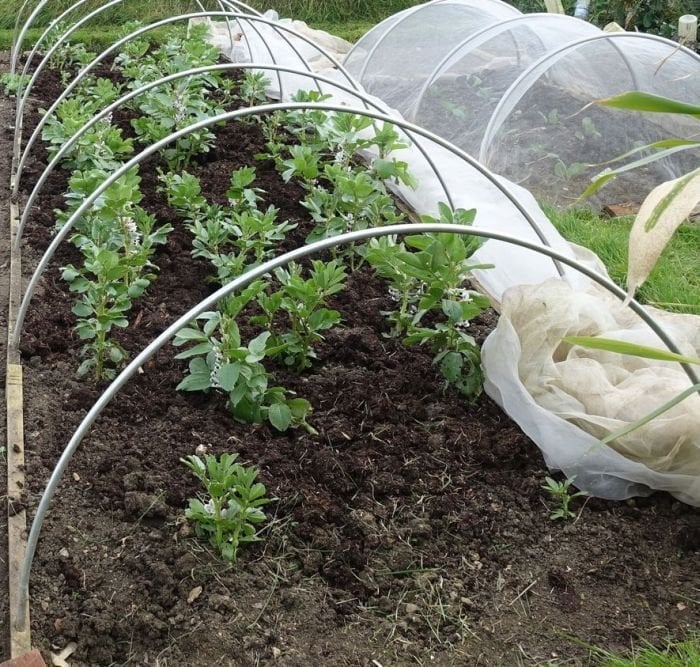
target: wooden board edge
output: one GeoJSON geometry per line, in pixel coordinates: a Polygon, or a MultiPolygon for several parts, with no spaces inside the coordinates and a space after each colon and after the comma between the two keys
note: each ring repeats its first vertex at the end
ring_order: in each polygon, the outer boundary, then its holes
{"type": "Polygon", "coordinates": [[[10,202],[10,238],[11,248],[8,320],[8,337],[6,373],[7,471],[8,552],[9,632],[11,658],[19,657],[31,651],[31,637],[28,604],[23,621],[16,617],[17,605],[20,593],[18,586],[20,567],[26,551],[27,531],[26,511],[24,507],[25,474],[23,404],[23,374],[18,351],[11,348],[11,338],[21,297],[21,254],[15,251],[15,242],[19,221],[18,206],[10,202]]]}

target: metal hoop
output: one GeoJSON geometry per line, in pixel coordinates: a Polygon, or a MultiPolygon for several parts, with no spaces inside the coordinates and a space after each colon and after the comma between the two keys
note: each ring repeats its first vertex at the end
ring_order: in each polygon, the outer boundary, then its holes
{"type": "MultiPolygon", "coordinates": [[[[423,84],[417,96],[411,112],[411,119],[415,120],[418,115],[424,96],[431,85],[447,66],[454,57],[458,55],[462,57],[462,50],[469,46],[468,53],[493,38],[500,36],[502,32],[508,30],[515,24],[525,24],[538,21],[544,17],[550,20],[567,22],[573,25],[589,26],[591,30],[596,30],[595,26],[586,22],[582,22],[567,15],[544,13],[533,13],[519,16],[492,24],[477,31],[460,42],[446,54],[423,84]]],[[[543,49],[544,45],[540,39],[543,49]]],[[[533,30],[538,26],[533,26],[533,30]]]]}
{"type": "MultiPolygon", "coordinates": [[[[39,280],[56,250],[69,233],[75,223],[92,205],[99,196],[111,185],[134,166],[167,145],[192,132],[204,129],[219,122],[232,120],[248,116],[278,111],[314,109],[340,113],[352,113],[383,121],[413,132],[430,140],[461,158],[490,181],[515,207],[530,225],[532,229],[543,244],[548,244],[546,237],[535,221],[518,199],[501,180],[473,158],[444,139],[418,126],[382,113],[339,105],[304,103],[279,103],[263,105],[228,112],[204,119],[178,131],[149,146],[110,175],[105,180],[91,195],[87,197],[69,218],[56,235],[42,257],[30,281],[18,310],[17,317],[11,339],[11,348],[18,349],[21,331],[30,302],[39,280]]],[[[560,275],[564,274],[560,264],[555,261],[555,266],[560,275]]]]}
{"type": "MultiPolygon", "coordinates": [[[[24,230],[32,207],[45,182],[61,160],[79,140],[86,131],[126,102],[155,87],[182,78],[209,72],[242,69],[251,69],[274,70],[312,78],[320,89],[319,81],[335,87],[356,97],[364,103],[365,108],[371,108],[386,113],[386,108],[381,106],[372,96],[355,90],[330,78],[313,73],[280,66],[250,63],[238,64],[223,64],[191,69],[173,74],[142,86],[126,94],[102,110],[66,141],[44,170],[29,196],[24,206],[16,235],[15,249],[19,251],[24,230]]],[[[426,160],[440,184],[449,205],[454,209],[454,201],[450,191],[431,157],[420,141],[412,133],[405,131],[407,135],[426,160]]]]}
{"type": "MultiPolygon", "coordinates": [[[[44,519],[63,475],[75,452],[90,428],[116,394],[140,368],[180,330],[200,314],[216,304],[219,300],[279,267],[286,265],[290,262],[339,245],[390,235],[430,233],[454,233],[488,238],[518,245],[549,256],[578,270],[608,289],[624,302],[625,292],[610,281],[575,261],[550,249],[506,235],[463,226],[440,223],[413,223],[361,230],[328,238],[288,252],[248,271],[221,288],[182,315],[134,358],[109,386],[92,407],[74,433],[56,464],[43,493],[32,524],[19,576],[19,597],[17,603],[16,624],[18,631],[24,628],[28,599],[29,576],[44,519]]],[[[629,306],[641,316],[673,351],[678,351],[673,342],[639,304],[632,301],[629,306]]],[[[682,365],[693,385],[698,384],[697,378],[688,365],[682,365]]]]}
{"type": "Polygon", "coordinates": [[[509,98],[514,95],[525,82],[535,81],[568,52],[577,48],[599,40],[610,40],[610,45],[619,52],[634,81],[635,77],[627,58],[621,46],[615,43],[619,39],[642,39],[661,43],[692,57],[700,63],[700,56],[687,48],[661,37],[644,33],[603,33],[569,43],[555,50],[549,52],[536,61],[517,78],[504,93],[492,114],[483,136],[478,159],[486,165],[488,161],[488,154],[496,134],[511,111],[525,93],[520,94],[512,103],[509,98]]]}

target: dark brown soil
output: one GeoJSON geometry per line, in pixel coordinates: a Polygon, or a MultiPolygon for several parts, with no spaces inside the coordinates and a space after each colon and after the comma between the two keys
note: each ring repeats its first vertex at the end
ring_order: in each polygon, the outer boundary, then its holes
{"type": "MultiPolygon", "coordinates": [[[[558,664],[588,664],[587,653],[569,637],[610,649],[624,649],[641,637],[653,641],[681,635],[700,620],[697,551],[700,547],[700,513],[663,495],[619,504],[589,500],[575,522],[553,522],[541,487],[546,471],[539,451],[486,396],[472,406],[444,386],[427,352],[386,339],[382,311],[389,306],[384,285],[364,271],[353,276],[333,305],[343,313],[344,327],[329,333],[313,368],[299,377],[276,369],[276,379],[314,404],[311,421],[320,435],[239,424],[230,418],[220,397],[177,393],[185,364],[174,360],[172,347],[162,350],[107,408],[74,457],[44,527],[31,579],[33,643],[47,655],[76,641],[72,665],[462,665],[531,665],[558,658],[558,664]],[[179,459],[202,445],[215,453],[234,451],[259,468],[272,502],[264,541],[246,550],[236,568],[221,563],[182,520],[187,500],[198,488],[179,459]]],[[[28,507],[35,508],[46,480],[73,431],[105,387],[75,379],[79,345],[72,331],[71,299],[57,269],[75,255],[66,244],[43,281],[24,331],[28,507]]],[[[190,236],[154,187],[156,160],[141,167],[146,207],[177,228],[156,258],[160,275],[132,313],[133,324],[120,340],[133,355],[168,324],[210,291],[207,265],[190,257],[190,236]]],[[[231,168],[251,163],[262,145],[256,126],[235,124],[218,131],[217,149],[196,168],[209,198],[222,197],[231,168]]],[[[257,163],[260,185],[286,218],[301,225],[291,243],[297,243],[309,229],[296,185],[284,186],[270,165],[257,163]]],[[[57,176],[46,189],[27,234],[26,252],[31,264],[49,241],[52,208],[61,205],[65,176],[57,176]]],[[[481,336],[489,320],[477,324],[481,336]]]]}

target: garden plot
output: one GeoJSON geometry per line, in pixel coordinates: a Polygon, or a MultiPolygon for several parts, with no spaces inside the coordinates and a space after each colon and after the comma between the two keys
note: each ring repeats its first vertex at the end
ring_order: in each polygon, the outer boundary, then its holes
{"type": "MultiPolygon", "coordinates": [[[[324,281],[315,337],[294,328],[294,313],[273,296],[296,276],[279,274],[246,304],[229,302],[217,323],[239,307],[236,331],[252,356],[267,331],[280,351],[264,359],[273,385],[285,388],[255,403],[251,394],[236,402],[236,382],[210,349],[193,352],[212,317],[161,351],[109,406],[76,455],[45,524],[32,576],[31,603],[34,643],[48,653],[76,643],[71,664],[254,664],[262,662],[343,664],[430,661],[434,664],[507,663],[520,657],[542,660],[580,651],[560,637],[566,633],[608,647],[625,647],[637,629],[650,639],[698,622],[697,606],[690,602],[700,585],[693,563],[700,529],[697,512],[663,496],[616,505],[597,500],[575,502],[576,522],[554,522],[552,500],[541,490],[546,472],[538,449],[477,388],[473,348],[446,348],[434,332],[458,330],[480,343],[496,318],[475,295],[468,314],[443,305],[450,275],[432,304],[420,273],[402,287],[391,269],[412,248],[414,259],[437,248],[464,270],[469,244],[436,238],[408,241],[408,247],[378,245],[317,257],[335,270],[303,263],[299,279],[324,281]],[[201,489],[180,458],[233,451],[255,467],[270,499],[258,542],[241,549],[236,563],[226,563],[183,517],[188,503],[201,489]],[[423,342],[408,328],[422,309],[423,342]],[[460,354],[459,374],[445,361],[444,351],[460,354]]],[[[317,140],[318,112],[304,112],[275,124],[247,121],[212,127],[211,135],[149,160],[102,206],[107,218],[117,218],[132,251],[155,233],[146,262],[128,264],[145,270],[130,282],[128,327],[119,318],[95,347],[99,335],[81,337],[81,320],[90,319],[84,298],[89,239],[62,245],[43,281],[25,327],[21,349],[26,368],[27,505],[31,512],[59,453],[116,368],[247,261],[296,246],[353,217],[393,223],[404,215],[376,179],[407,179],[403,164],[389,157],[364,167],[350,147],[303,150],[317,140]],[[215,223],[245,215],[270,234],[246,245],[212,244],[215,223]],[[347,208],[341,187],[354,187],[352,201],[370,197],[362,216],[347,208]],[[355,179],[343,186],[338,163],[355,179]],[[274,223],[263,217],[275,207],[274,223]]],[[[30,267],[49,242],[61,210],[89,192],[84,165],[68,165],[53,175],[28,223],[24,251],[30,267]]],[[[108,161],[131,140],[138,146],[175,107],[154,96],[149,105],[115,113],[108,161]]],[[[217,82],[207,99],[225,109],[260,101],[260,80],[229,76],[217,82]]],[[[61,90],[60,72],[48,72],[37,87],[48,99],[35,101],[24,127],[30,133],[41,108],[61,90]]],[[[45,163],[47,144],[36,149],[22,186],[26,194],[45,163]]],[[[121,73],[108,66],[98,73],[119,86],[128,82],[128,58],[120,58],[121,73]]],[[[341,118],[351,146],[359,119],[341,118]]],[[[98,215],[93,230],[80,229],[105,237],[98,215]]],[[[183,115],[210,112],[184,105],[183,115]]],[[[194,42],[180,52],[203,52],[194,42]]],[[[386,128],[380,142],[395,140],[386,128]]]]}

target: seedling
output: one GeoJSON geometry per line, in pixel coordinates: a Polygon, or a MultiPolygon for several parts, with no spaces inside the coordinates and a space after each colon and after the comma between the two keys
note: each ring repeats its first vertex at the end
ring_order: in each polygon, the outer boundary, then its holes
{"type": "Polygon", "coordinates": [[[196,322],[178,332],[173,342],[174,346],[195,345],[177,355],[177,359],[189,359],[189,373],[176,388],[185,391],[203,391],[211,389],[222,391],[228,395],[228,405],[234,417],[241,421],[249,423],[259,423],[267,420],[277,431],[285,431],[291,426],[304,426],[309,432],[316,433],[305,421],[311,411],[311,404],[303,398],[292,398],[283,387],[269,387],[269,376],[262,362],[269,355],[268,340],[271,334],[267,331],[260,334],[245,345],[236,321],[240,311],[264,289],[263,281],[256,281],[246,288],[241,294],[226,300],[222,310],[203,313],[198,319],[203,322],[201,326],[196,322]]]}
{"type": "Polygon", "coordinates": [[[199,456],[191,455],[181,459],[205,488],[207,494],[201,498],[191,498],[184,516],[195,522],[195,532],[200,537],[206,537],[224,560],[235,563],[241,545],[262,540],[258,534],[257,526],[264,522],[267,518],[261,507],[272,501],[265,497],[266,491],[264,484],[255,481],[259,472],[254,467],[247,467],[236,462],[238,455],[225,453],[218,458],[205,453],[203,461],[199,456]]]}
{"type": "Polygon", "coordinates": [[[326,263],[314,259],[309,279],[303,279],[300,265],[291,264],[288,269],[276,269],[275,276],[281,285],[280,297],[265,300],[264,311],[268,315],[275,306],[288,314],[291,330],[278,337],[275,342],[279,347],[277,353],[288,366],[293,366],[298,370],[302,370],[310,366],[315,356],[313,345],[323,339],[322,333],[339,324],[341,319],[338,311],[324,307],[326,300],[331,296],[343,290],[347,275],[341,263],[335,260],[326,263]]]}
{"type": "Polygon", "coordinates": [[[575,480],[575,476],[571,477],[559,482],[548,476],[545,479],[546,484],[541,487],[550,495],[552,499],[558,503],[558,508],[550,514],[550,519],[554,520],[561,519],[571,519],[576,517],[576,514],[569,509],[571,501],[576,498],[589,495],[584,491],[579,491],[571,493],[570,488],[575,480]]]}

